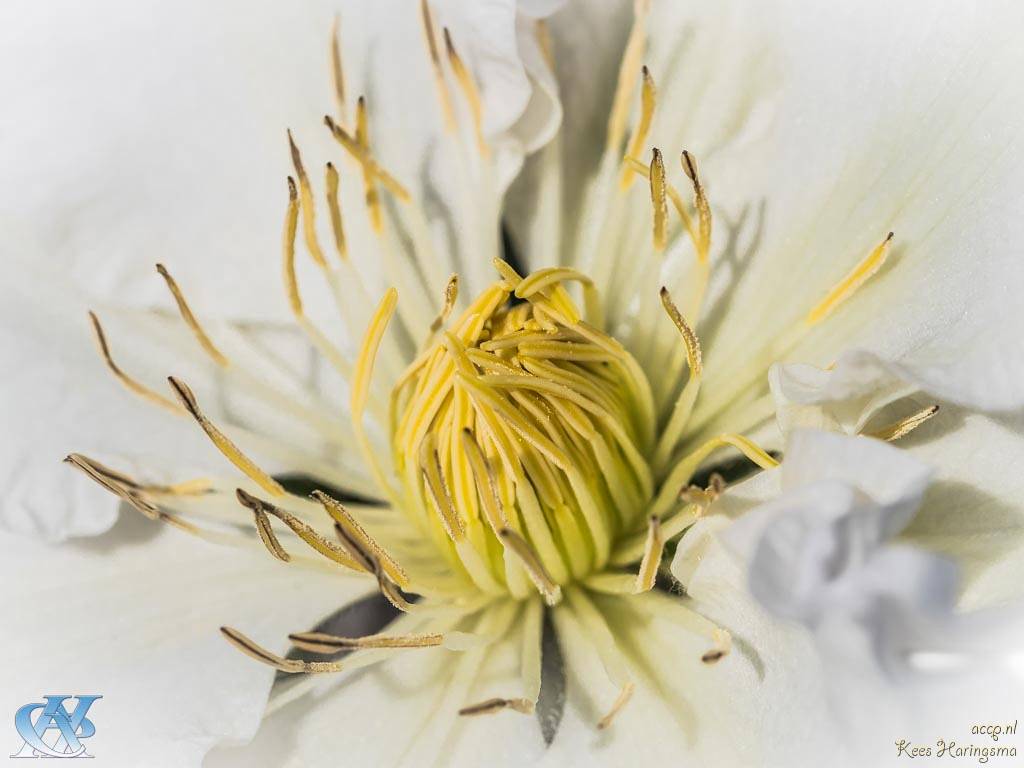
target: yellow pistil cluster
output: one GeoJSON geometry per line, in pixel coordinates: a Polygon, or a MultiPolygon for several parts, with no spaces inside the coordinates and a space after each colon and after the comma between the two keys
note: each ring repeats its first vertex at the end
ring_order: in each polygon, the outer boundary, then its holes
{"type": "Polygon", "coordinates": [[[582,319],[563,282],[580,281],[595,307],[596,300],[587,277],[568,269],[545,269],[523,278],[504,262],[496,262],[502,278],[481,293],[411,365],[395,387],[392,397],[391,439],[394,469],[401,480],[400,507],[418,520],[448,554],[453,567],[464,572],[481,591],[524,597],[534,585],[552,605],[559,600],[559,587],[606,566],[616,536],[637,526],[653,494],[653,480],[647,459],[653,447],[655,426],[650,388],[639,366],[619,343],[582,319]]]}

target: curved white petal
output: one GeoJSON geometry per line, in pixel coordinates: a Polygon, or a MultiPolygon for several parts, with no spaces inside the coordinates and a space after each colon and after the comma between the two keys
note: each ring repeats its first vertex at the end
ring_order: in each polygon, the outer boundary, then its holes
{"type": "Polygon", "coordinates": [[[4,673],[3,699],[8,712],[53,692],[102,695],[89,712],[97,733],[88,743],[89,752],[108,765],[198,766],[207,750],[218,740],[248,740],[258,727],[274,672],[231,647],[218,630],[221,625],[233,626],[280,653],[287,649],[287,632],[304,630],[366,589],[366,581],[306,570],[276,561],[266,553],[206,544],[136,516],[125,518],[106,538],[54,547],[6,534],[2,535],[3,611],[9,623],[2,645],[8,666],[4,673]]]}
{"type": "MultiPolygon", "coordinates": [[[[223,3],[214,8],[193,0],[169,8],[157,2],[128,3],[107,0],[87,11],[75,2],[6,4],[2,20],[2,84],[12,119],[5,124],[0,152],[9,180],[0,196],[0,215],[39,240],[44,253],[92,293],[138,305],[167,302],[160,285],[149,277],[153,261],[177,265],[178,277],[195,287],[191,298],[208,312],[262,320],[286,318],[288,309],[280,283],[279,251],[286,175],[293,173],[284,130],[293,129],[315,189],[322,193],[325,159],[335,160],[342,172],[342,194],[355,258],[372,263],[377,241],[365,226],[358,166],[349,162],[323,125],[323,115],[335,112],[328,54],[332,18],[338,13],[349,120],[360,93],[369,99],[371,149],[382,164],[410,187],[420,202],[436,193],[425,171],[445,135],[417,3],[319,0],[296,9],[269,1],[223,3]]],[[[514,0],[497,0],[484,4],[445,4],[457,47],[479,82],[488,134],[508,144],[503,151],[511,168],[518,168],[523,153],[548,140],[560,116],[553,82],[536,46],[528,18],[519,24],[514,0]]],[[[531,4],[524,9],[532,17],[554,9],[531,4]]],[[[325,247],[332,241],[325,224],[321,235],[325,247]]]]}
{"type": "Polygon", "coordinates": [[[940,551],[955,559],[962,569],[964,581],[961,602],[965,608],[999,605],[1022,597],[1021,569],[1024,564],[1024,459],[1024,425],[1019,417],[988,417],[951,406],[940,411],[942,418],[933,424],[926,424],[902,442],[911,455],[936,467],[936,477],[927,492],[921,509],[905,533],[909,541],[940,551]]]}

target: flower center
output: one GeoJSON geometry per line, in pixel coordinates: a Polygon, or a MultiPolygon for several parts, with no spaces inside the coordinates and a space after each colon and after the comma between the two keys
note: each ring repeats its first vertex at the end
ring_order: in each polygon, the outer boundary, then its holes
{"type": "Polygon", "coordinates": [[[563,282],[581,281],[591,312],[597,312],[597,298],[588,278],[569,269],[545,269],[523,278],[504,262],[496,262],[503,278],[482,292],[443,334],[434,332],[422,352],[397,383],[392,394],[391,442],[394,466],[402,484],[402,509],[419,519],[453,563],[484,591],[506,590],[519,598],[531,592],[531,580],[551,604],[558,600],[559,585],[582,578],[607,564],[613,543],[622,531],[637,527],[652,496],[653,481],[647,458],[653,449],[654,420],[650,387],[638,364],[615,340],[583,321],[563,282]]]}

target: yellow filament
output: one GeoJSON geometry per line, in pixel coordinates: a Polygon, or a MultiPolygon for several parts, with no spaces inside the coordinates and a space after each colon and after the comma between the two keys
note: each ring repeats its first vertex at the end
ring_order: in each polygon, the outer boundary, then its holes
{"type": "Polygon", "coordinates": [[[338,195],[339,183],[339,174],[333,163],[327,162],[325,171],[326,191],[329,213],[336,249],[342,261],[347,261],[348,257],[347,245],[338,195]]]}
{"type": "Polygon", "coordinates": [[[653,240],[654,248],[658,251],[663,251],[667,244],[667,213],[665,168],[660,150],[655,147],[652,151],[652,158],[649,170],[650,191],[653,210],[653,240]]]}
{"type": "Polygon", "coordinates": [[[665,543],[660,527],[660,522],[658,516],[650,516],[648,523],[648,531],[642,561],[637,575],[633,592],[638,593],[649,591],[654,587],[665,543]]]}
{"type": "Polygon", "coordinates": [[[855,292],[882,267],[888,254],[894,234],[890,232],[884,240],[877,246],[820,301],[808,314],[805,320],[806,326],[812,326],[818,323],[826,317],[855,292]]]}
{"type": "Polygon", "coordinates": [[[368,398],[370,383],[375,360],[384,334],[397,305],[398,294],[396,288],[388,288],[371,319],[357,359],[352,387],[350,404],[355,420],[363,412],[368,398]]]}
{"type": "Polygon", "coordinates": [[[355,434],[361,449],[376,478],[381,489],[391,495],[391,487],[371,445],[363,423],[363,412],[367,403],[375,360],[384,334],[397,305],[398,294],[394,288],[388,288],[373,315],[363,340],[354,370],[354,374],[351,384],[351,396],[350,405],[355,434]]]}
{"type": "Polygon", "coordinates": [[[165,408],[179,415],[184,413],[183,409],[169,399],[161,395],[138,381],[124,372],[114,361],[111,355],[105,334],[98,318],[94,312],[89,311],[89,315],[96,340],[102,357],[107,367],[111,372],[124,387],[141,398],[165,408]]]}
{"type": "MultiPolygon", "coordinates": [[[[365,203],[369,212],[372,227],[378,233],[382,232],[383,226],[383,214],[375,181],[375,176],[367,164],[363,164],[362,169],[365,194],[365,203]]],[[[365,97],[360,96],[357,102],[355,139],[356,143],[368,156],[369,150],[368,118],[365,97]]]]}
{"type": "Polygon", "coordinates": [[[486,158],[490,152],[484,137],[482,123],[483,119],[481,98],[477,86],[454,46],[449,29],[445,28],[443,32],[448,60],[455,78],[461,89],[469,107],[473,122],[474,133],[480,154],[486,158]]]}
{"type": "Polygon", "coordinates": [[[201,412],[194,394],[187,385],[174,377],[168,377],[169,383],[181,403],[197,422],[216,447],[230,462],[271,495],[280,497],[285,495],[284,488],[250,459],[201,412]]]}
{"type": "MultiPolygon", "coordinates": [[[[408,202],[411,198],[409,191],[378,163],[371,155],[367,147],[363,146],[358,140],[337,124],[329,116],[325,116],[325,123],[341,146],[362,166],[364,174],[368,174],[379,182],[401,201],[408,202]]],[[[359,112],[365,115],[365,107],[359,112]]]]}
{"type": "Polygon", "coordinates": [[[763,469],[770,469],[778,466],[778,462],[749,439],[741,435],[729,433],[712,438],[677,463],[668,477],[662,484],[661,490],[651,510],[651,514],[660,517],[676,503],[679,495],[702,462],[714,451],[725,446],[732,446],[753,462],[763,469]]]}
{"type": "Polygon", "coordinates": [[[606,149],[617,152],[624,136],[626,123],[629,115],[631,98],[642,62],[645,43],[647,18],[650,6],[650,0],[634,0],[634,20],[620,66],[615,94],[609,118],[606,149]]]}
{"type": "Polygon", "coordinates": [[[508,709],[524,714],[533,714],[535,706],[533,702],[523,698],[493,698],[461,708],[457,713],[461,716],[472,716],[492,714],[508,709]]]}
{"type": "MultiPolygon", "coordinates": [[[[654,82],[646,65],[642,69],[641,111],[640,120],[632,136],[625,157],[635,157],[640,155],[652,122],[656,104],[656,90],[654,82]]],[[[629,187],[633,179],[633,175],[627,166],[622,172],[620,179],[620,187],[624,190],[629,187]]]]}
{"type": "Polygon", "coordinates": [[[424,34],[426,39],[433,74],[438,97],[440,102],[445,128],[449,133],[454,132],[456,125],[453,108],[446,84],[437,43],[436,32],[429,7],[428,0],[421,0],[421,16],[424,34]]]}
{"type": "Polygon", "coordinates": [[[331,32],[330,50],[332,81],[339,119],[343,122],[347,119],[347,110],[343,72],[339,29],[340,25],[339,15],[335,15],[332,21],[331,32]]]}
{"type": "Polygon", "coordinates": [[[217,348],[210,339],[195,317],[186,301],[182,292],[174,279],[162,264],[157,264],[156,268],[158,272],[164,279],[176,303],[182,318],[192,331],[200,345],[219,366],[226,367],[230,364],[228,360],[217,348]]]}

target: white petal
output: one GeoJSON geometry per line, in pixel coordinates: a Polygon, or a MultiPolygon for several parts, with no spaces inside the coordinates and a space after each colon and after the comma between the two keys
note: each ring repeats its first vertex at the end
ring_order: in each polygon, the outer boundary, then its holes
{"type": "MultiPolygon", "coordinates": [[[[0,287],[0,346],[11,369],[0,387],[0,409],[10,436],[1,447],[0,527],[53,539],[101,533],[115,520],[116,500],[60,460],[73,451],[86,454],[146,482],[180,482],[201,475],[229,476],[232,470],[191,419],[128,393],[105,367],[91,332],[85,301],[56,271],[19,269],[18,280],[0,287]]],[[[193,388],[205,413],[269,472],[301,472],[373,498],[374,486],[358,470],[349,474],[342,468],[361,465],[352,448],[349,424],[334,394],[321,395],[314,389],[318,380],[333,387],[336,381],[308,362],[309,347],[293,332],[245,328],[226,322],[206,322],[206,331],[232,364],[223,370],[199,346],[188,327],[177,316],[95,306],[114,359],[124,371],[169,400],[174,400],[166,376],[177,375],[193,388]]]]}
{"type": "MultiPolygon", "coordinates": [[[[323,161],[343,156],[323,125],[323,114],[335,112],[327,52],[332,17],[340,10],[342,51],[350,113],[359,94],[367,94],[374,155],[420,198],[437,194],[424,172],[444,133],[417,2],[360,3],[318,0],[299,9],[233,0],[214,9],[193,0],[168,8],[150,1],[137,4],[106,0],[87,12],[76,2],[8,5],[2,21],[3,83],[10,113],[20,116],[4,133],[0,154],[9,179],[0,197],[0,212],[41,242],[43,252],[94,294],[143,305],[166,301],[162,286],[150,276],[152,262],[168,262],[184,282],[195,286],[191,299],[208,312],[262,320],[286,318],[288,309],[280,283],[279,253],[286,175],[292,173],[285,131],[290,126],[299,142],[315,189],[322,190],[323,161]]],[[[519,48],[514,0],[451,7],[445,21],[453,26],[457,45],[479,80],[489,134],[511,142],[504,154],[519,155],[549,138],[560,116],[551,79],[532,44],[519,48]]],[[[354,200],[346,220],[356,259],[370,262],[378,244],[361,223],[358,170],[346,160],[340,170],[354,200]]],[[[532,15],[551,10],[532,6],[532,15]]]]}
{"type": "Polygon", "coordinates": [[[760,388],[769,362],[788,356],[785,349],[771,347],[892,230],[896,236],[887,265],[788,354],[789,358],[824,367],[846,349],[864,348],[913,370],[928,390],[943,398],[991,409],[1013,408],[1024,396],[1020,339],[1023,315],[1015,303],[1024,281],[1020,260],[1014,255],[1022,234],[1017,211],[1024,196],[1018,138],[1024,116],[1007,72],[1019,68],[1022,52],[1010,31],[1020,24],[1020,5],[1003,2],[980,11],[965,5],[936,13],[925,3],[891,4],[875,2],[840,8],[792,6],[775,18],[786,53],[785,91],[771,151],[708,180],[711,198],[730,209],[764,202],[764,217],[737,234],[740,249],[722,264],[743,263],[721,309],[711,311],[723,320],[705,333],[707,396],[697,409],[725,409],[741,378],[760,388]]]}
{"type": "Polygon", "coordinates": [[[247,552],[200,542],[136,516],[125,518],[106,539],[53,547],[3,534],[3,610],[10,624],[2,642],[7,665],[3,695],[8,712],[52,692],[101,694],[89,713],[97,732],[88,744],[89,752],[110,765],[135,765],[143,754],[146,765],[173,767],[199,765],[205,752],[219,739],[248,740],[258,726],[274,672],[232,648],[217,629],[222,625],[233,626],[279,653],[287,649],[286,633],[306,629],[366,588],[365,581],[288,566],[259,551],[247,552]]]}

